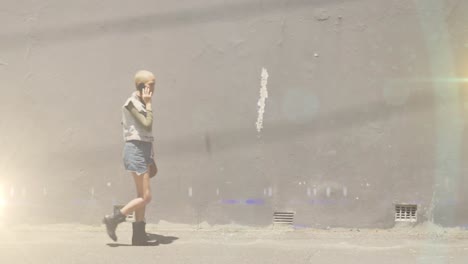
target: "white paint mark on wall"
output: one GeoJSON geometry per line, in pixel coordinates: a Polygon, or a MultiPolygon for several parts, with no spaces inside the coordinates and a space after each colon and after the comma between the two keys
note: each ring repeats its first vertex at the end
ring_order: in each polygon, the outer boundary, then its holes
{"type": "Polygon", "coordinates": [[[314,196],[317,196],[317,189],[315,188],[314,187],[313,192],[314,196]]]}
{"type": "Polygon", "coordinates": [[[217,196],[219,196],[219,188],[217,188],[216,191],[217,196]]]}
{"type": "Polygon", "coordinates": [[[193,193],[192,187],[189,187],[188,189],[188,193],[189,197],[192,197],[193,193]]]}
{"type": "Polygon", "coordinates": [[[348,193],[348,191],[347,187],[343,187],[343,196],[347,197],[348,193]]]}
{"type": "Polygon", "coordinates": [[[307,191],[307,196],[309,196],[310,198],[311,194],[311,190],[308,186],[307,191]]]}
{"type": "Polygon", "coordinates": [[[260,97],[257,104],[258,106],[258,116],[256,124],[257,130],[259,133],[263,127],[263,116],[265,111],[265,107],[266,103],[265,102],[268,97],[267,84],[269,75],[268,74],[267,70],[264,68],[262,68],[261,79],[260,97]]]}
{"type": "Polygon", "coordinates": [[[271,197],[273,193],[272,187],[269,187],[268,192],[269,197],[271,197]]]}
{"type": "Polygon", "coordinates": [[[330,197],[331,193],[331,188],[329,187],[327,187],[326,192],[327,197],[330,197]]]}
{"type": "Polygon", "coordinates": [[[111,182],[107,182],[107,186],[110,187],[111,187],[112,183],[111,185],[111,182]]]}
{"type": "Polygon", "coordinates": [[[265,187],[264,189],[264,193],[263,191],[265,197],[267,195],[267,191],[265,187]]]}
{"type": "Polygon", "coordinates": [[[95,194],[95,191],[94,186],[93,188],[92,186],[90,191],[93,198],[95,194]]]}

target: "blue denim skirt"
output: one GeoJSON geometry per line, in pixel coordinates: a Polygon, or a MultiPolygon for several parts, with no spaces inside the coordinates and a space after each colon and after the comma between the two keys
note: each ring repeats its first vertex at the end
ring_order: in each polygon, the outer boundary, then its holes
{"type": "Polygon", "coordinates": [[[134,172],[141,175],[148,171],[148,166],[154,163],[154,157],[153,146],[152,142],[147,142],[141,141],[134,140],[130,141],[126,141],[124,146],[123,155],[123,159],[124,165],[126,170],[130,172],[134,172]]]}

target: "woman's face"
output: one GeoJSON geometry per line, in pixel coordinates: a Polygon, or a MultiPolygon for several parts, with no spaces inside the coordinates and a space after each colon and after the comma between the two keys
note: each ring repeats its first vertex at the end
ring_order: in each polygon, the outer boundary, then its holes
{"type": "Polygon", "coordinates": [[[154,93],[155,82],[155,78],[151,78],[148,82],[145,83],[147,87],[149,87],[151,93],[154,93]]]}

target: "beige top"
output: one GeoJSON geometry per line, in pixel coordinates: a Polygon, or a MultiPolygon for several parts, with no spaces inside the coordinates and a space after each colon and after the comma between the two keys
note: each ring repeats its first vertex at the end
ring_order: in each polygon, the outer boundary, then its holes
{"type": "Polygon", "coordinates": [[[134,140],[149,142],[153,142],[154,138],[152,134],[153,115],[152,111],[147,111],[145,105],[140,100],[135,91],[126,101],[122,108],[122,114],[123,136],[125,141],[134,140]]]}

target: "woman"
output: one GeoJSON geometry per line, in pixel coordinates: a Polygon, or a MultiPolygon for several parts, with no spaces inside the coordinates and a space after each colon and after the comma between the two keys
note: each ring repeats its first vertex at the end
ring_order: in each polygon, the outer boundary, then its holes
{"type": "Polygon", "coordinates": [[[123,134],[125,142],[123,153],[123,158],[125,169],[131,173],[135,182],[138,197],[132,200],[121,209],[116,211],[111,215],[106,215],[103,220],[109,236],[112,240],[117,241],[117,237],[115,233],[118,224],[124,222],[128,214],[135,212],[135,221],[133,225],[132,245],[146,245],[150,243],[145,230],[145,209],[151,200],[150,178],[154,177],[157,172],[157,167],[153,158],[153,141],[152,128],[153,118],[151,101],[154,90],[155,82],[155,77],[150,71],[138,71],[135,76],[135,85],[137,90],[128,98],[122,108],[122,116],[123,134]]]}

